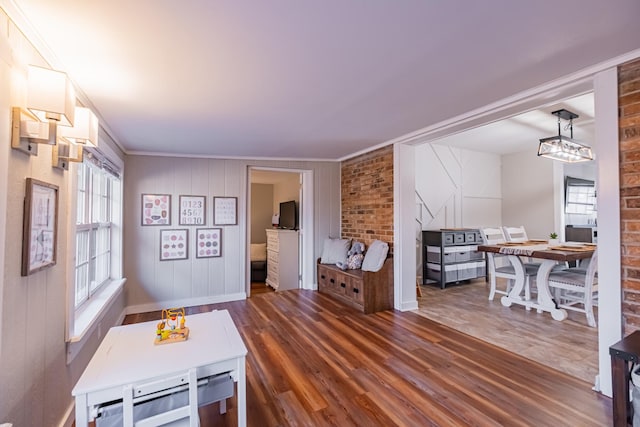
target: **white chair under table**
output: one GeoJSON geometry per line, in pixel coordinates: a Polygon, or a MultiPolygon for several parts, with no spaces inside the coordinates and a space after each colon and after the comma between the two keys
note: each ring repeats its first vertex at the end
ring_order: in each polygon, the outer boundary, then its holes
{"type": "Polygon", "coordinates": [[[129,384],[123,388],[123,427],[179,426],[186,426],[195,427],[199,426],[198,405],[198,382],[195,368],[180,374],[157,380],[139,384],[129,384]],[[188,398],[185,405],[143,418],[139,416],[134,419],[134,405],[166,395],[182,388],[186,388],[188,398]]]}
{"type": "Polygon", "coordinates": [[[597,304],[598,285],[597,280],[597,249],[590,259],[586,271],[582,268],[571,268],[559,271],[551,271],[549,278],[549,288],[553,291],[558,308],[585,313],[588,325],[592,327],[597,326],[593,310],[593,306],[597,304]]]}
{"type": "MultiPolygon", "coordinates": [[[[490,289],[489,300],[493,300],[496,293],[507,295],[516,279],[516,272],[514,267],[505,255],[498,254],[487,252],[488,263],[490,282],[490,289]],[[506,290],[498,290],[496,280],[498,277],[507,279],[507,286],[506,290]]],[[[490,245],[495,245],[507,242],[503,229],[499,226],[494,228],[484,228],[480,229],[485,244],[490,245]]],[[[526,299],[530,299],[530,289],[532,278],[535,279],[539,265],[535,266],[528,266],[524,264],[525,276],[525,282],[524,286],[526,299]]]]}
{"type": "Polygon", "coordinates": [[[505,237],[508,242],[525,242],[529,240],[524,226],[512,227],[507,226],[503,226],[502,228],[504,232],[505,237]]]}
{"type": "MultiPolygon", "coordinates": [[[[528,242],[529,240],[526,230],[524,226],[511,227],[507,226],[502,226],[507,242],[512,242],[517,243],[528,242]]],[[[535,262],[528,258],[524,265],[530,268],[539,268],[541,264],[540,262],[535,262]]],[[[559,264],[556,266],[554,266],[554,271],[557,269],[563,269],[568,266],[559,264]]]]}

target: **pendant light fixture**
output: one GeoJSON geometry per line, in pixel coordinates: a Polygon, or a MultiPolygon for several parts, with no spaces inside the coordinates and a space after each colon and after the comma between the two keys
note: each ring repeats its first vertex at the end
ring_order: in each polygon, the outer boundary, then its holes
{"type": "Polygon", "coordinates": [[[556,136],[545,138],[539,140],[538,156],[541,156],[569,163],[581,162],[593,160],[593,153],[591,147],[573,139],[573,130],[572,123],[573,119],[578,118],[578,115],[565,109],[561,109],[550,113],[558,117],[558,135],[556,136]],[[561,134],[561,119],[569,121],[567,126],[570,130],[570,138],[561,134]]]}

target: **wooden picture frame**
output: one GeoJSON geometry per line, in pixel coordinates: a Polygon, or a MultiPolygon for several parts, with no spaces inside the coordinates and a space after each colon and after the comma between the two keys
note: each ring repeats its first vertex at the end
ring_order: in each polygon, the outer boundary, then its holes
{"type": "Polygon", "coordinates": [[[196,229],[196,258],[222,257],[222,228],[210,228],[204,229],[196,229]]]}
{"type": "Polygon", "coordinates": [[[179,260],[188,259],[188,229],[164,229],[160,231],[160,261],[179,260]]]}
{"type": "Polygon", "coordinates": [[[167,194],[141,194],[141,226],[171,225],[171,195],[167,194]]]}
{"type": "Polygon", "coordinates": [[[24,205],[22,258],[21,275],[26,276],[55,265],[57,257],[58,190],[58,186],[31,178],[27,178],[24,205]]]}
{"type": "Polygon", "coordinates": [[[180,195],[179,198],[179,225],[191,225],[202,226],[206,224],[206,196],[180,195]]]}
{"type": "Polygon", "coordinates": [[[213,200],[214,210],[214,225],[237,225],[237,197],[214,197],[213,200]]]}

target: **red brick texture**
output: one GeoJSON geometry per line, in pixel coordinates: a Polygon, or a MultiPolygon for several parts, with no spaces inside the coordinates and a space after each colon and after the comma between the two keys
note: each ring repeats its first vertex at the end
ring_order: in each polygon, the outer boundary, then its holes
{"type": "Polygon", "coordinates": [[[342,237],[360,241],[368,247],[375,239],[388,242],[391,254],[393,250],[393,146],[391,145],[345,161],[341,164],[341,200],[342,216],[341,221],[342,237]]]}
{"type": "Polygon", "coordinates": [[[620,158],[621,255],[622,297],[623,334],[627,335],[636,330],[640,329],[640,59],[621,65],[618,70],[619,100],[619,118],[620,158]]]}

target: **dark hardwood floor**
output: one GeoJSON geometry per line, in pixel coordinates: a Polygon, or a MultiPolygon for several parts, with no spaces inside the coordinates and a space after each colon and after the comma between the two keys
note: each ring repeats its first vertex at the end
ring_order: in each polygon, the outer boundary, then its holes
{"type": "MultiPolygon", "coordinates": [[[[259,294],[247,300],[188,308],[187,314],[217,309],[228,309],[247,346],[247,413],[249,426],[469,426],[606,426],[612,424],[611,400],[591,390],[591,384],[519,356],[413,313],[389,311],[366,315],[314,291],[297,290],[259,294]]],[[[217,403],[201,408],[201,426],[237,426],[236,397],[227,400],[227,415],[219,415],[217,403]]],[[[125,324],[158,319],[160,312],[126,316],[125,324]]]]}
{"type": "Polygon", "coordinates": [[[276,292],[275,291],[275,290],[264,282],[251,282],[251,285],[250,296],[258,295],[264,293],[276,292]]]}

